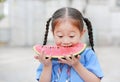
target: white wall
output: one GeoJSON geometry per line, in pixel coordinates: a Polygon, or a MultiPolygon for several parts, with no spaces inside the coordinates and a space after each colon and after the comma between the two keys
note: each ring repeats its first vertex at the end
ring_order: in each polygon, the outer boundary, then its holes
{"type": "Polygon", "coordinates": [[[11,20],[10,25],[11,23],[11,29],[12,31],[11,36],[11,40],[10,45],[13,46],[28,46],[33,44],[37,42],[41,42],[42,40],[41,35],[43,34],[42,30],[43,30],[44,23],[42,22],[45,22],[45,15],[46,17],[44,6],[45,8],[44,2],[36,1],[23,1],[17,0],[16,2],[12,2],[11,0],[11,4],[9,8],[10,8],[9,10],[10,14],[9,19],[11,20]]]}
{"type": "MultiPolygon", "coordinates": [[[[43,39],[45,28],[46,20],[47,22],[48,18],[52,16],[53,12],[59,8],[67,6],[70,6],[79,9],[81,12],[85,6],[85,0],[72,0],[69,2],[70,0],[9,0],[9,16],[11,32],[10,38],[10,42],[9,42],[11,46],[29,46],[33,45],[37,43],[43,43],[43,39]]],[[[94,35],[95,43],[97,45],[120,45],[120,38],[119,33],[118,31],[120,30],[119,25],[120,27],[119,19],[120,21],[120,12],[118,7],[116,11],[116,9],[115,4],[112,3],[116,1],[114,0],[108,0],[104,2],[104,0],[103,0],[99,3],[95,2],[91,2],[88,4],[86,13],[84,16],[89,18],[92,23],[94,35]]],[[[51,33],[49,33],[48,42],[54,41],[51,33]]]]}

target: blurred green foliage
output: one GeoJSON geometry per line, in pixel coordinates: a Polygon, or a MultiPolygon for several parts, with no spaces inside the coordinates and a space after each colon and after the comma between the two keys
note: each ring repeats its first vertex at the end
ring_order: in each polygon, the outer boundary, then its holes
{"type": "Polygon", "coordinates": [[[0,3],[5,1],[7,0],[0,0],[0,3]]]}
{"type": "Polygon", "coordinates": [[[0,20],[4,18],[5,16],[2,14],[0,14],[0,20]]]}

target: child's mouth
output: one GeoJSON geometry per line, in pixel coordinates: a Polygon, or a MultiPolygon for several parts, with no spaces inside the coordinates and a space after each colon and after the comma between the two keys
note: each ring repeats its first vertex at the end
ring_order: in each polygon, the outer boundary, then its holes
{"type": "Polygon", "coordinates": [[[63,46],[63,47],[68,48],[73,46],[71,45],[67,46],[63,46]]]}

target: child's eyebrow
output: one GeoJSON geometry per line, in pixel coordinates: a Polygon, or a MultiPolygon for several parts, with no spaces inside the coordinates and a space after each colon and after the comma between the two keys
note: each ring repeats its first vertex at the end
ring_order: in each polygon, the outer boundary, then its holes
{"type": "Polygon", "coordinates": [[[72,33],[77,33],[74,31],[69,31],[72,33]]]}
{"type": "Polygon", "coordinates": [[[56,33],[61,33],[61,31],[56,31],[56,33]]]}

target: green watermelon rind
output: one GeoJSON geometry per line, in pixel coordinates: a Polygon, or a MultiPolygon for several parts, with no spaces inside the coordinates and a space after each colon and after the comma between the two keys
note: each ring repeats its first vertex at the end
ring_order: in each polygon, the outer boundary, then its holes
{"type": "MultiPolygon", "coordinates": [[[[74,56],[81,55],[81,54],[86,48],[86,44],[83,44],[83,48],[78,52],[73,54],[74,56]]],[[[64,56],[52,56],[51,58],[53,59],[64,58],[66,57],[64,56]]],[[[33,49],[35,52],[35,53],[39,55],[40,54],[36,49],[34,45],[33,49]]],[[[49,57],[47,54],[46,57],[49,57]]],[[[72,55],[68,55],[66,56],[70,56],[72,55]]]]}

